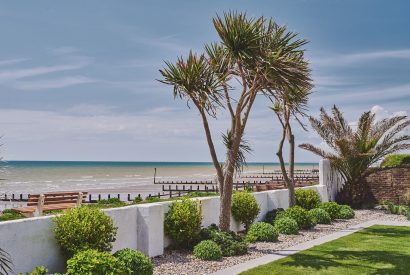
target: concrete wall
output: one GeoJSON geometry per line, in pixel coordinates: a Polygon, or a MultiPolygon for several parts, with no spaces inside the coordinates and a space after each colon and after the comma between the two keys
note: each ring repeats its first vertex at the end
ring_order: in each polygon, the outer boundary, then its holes
{"type": "MultiPolygon", "coordinates": [[[[44,265],[52,272],[64,272],[65,261],[54,238],[52,217],[46,217],[32,218],[16,221],[0,222],[0,247],[6,250],[11,256],[15,266],[15,272],[29,272],[37,266],[44,265]]],[[[118,229],[117,238],[113,246],[113,252],[126,247],[137,249],[152,257],[163,254],[164,248],[170,244],[170,240],[164,235],[164,214],[169,211],[170,202],[159,202],[104,210],[113,220],[118,229]]],[[[275,190],[253,193],[261,209],[257,220],[263,220],[267,212],[275,208],[288,208],[288,190],[275,190]]],[[[219,212],[219,197],[196,198],[202,210],[202,226],[206,227],[213,223],[218,224],[219,212]]],[[[323,201],[328,201],[327,188],[321,185],[304,188],[314,189],[318,191],[323,201]]],[[[231,229],[235,231],[243,230],[242,226],[232,219],[231,229]]]]}
{"type": "Polygon", "coordinates": [[[326,159],[322,159],[319,163],[319,185],[327,187],[326,188],[326,192],[330,201],[334,201],[337,194],[343,186],[345,181],[344,180],[340,173],[333,168],[331,166],[330,161],[326,159]]]}

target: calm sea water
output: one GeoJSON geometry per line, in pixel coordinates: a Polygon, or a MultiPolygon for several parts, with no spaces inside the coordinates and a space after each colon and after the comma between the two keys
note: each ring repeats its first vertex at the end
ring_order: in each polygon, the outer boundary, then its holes
{"type": "MultiPolygon", "coordinates": [[[[154,169],[157,169],[156,180],[213,180],[215,177],[215,172],[211,163],[205,162],[102,162],[68,161],[9,161],[1,164],[0,187],[0,193],[21,193],[76,190],[118,190],[130,188],[137,188],[146,187],[153,184],[154,178],[154,169]]],[[[279,169],[278,163],[249,163],[244,172],[246,173],[267,172],[279,169]]],[[[295,169],[310,169],[319,167],[317,163],[298,163],[295,169]]]]}

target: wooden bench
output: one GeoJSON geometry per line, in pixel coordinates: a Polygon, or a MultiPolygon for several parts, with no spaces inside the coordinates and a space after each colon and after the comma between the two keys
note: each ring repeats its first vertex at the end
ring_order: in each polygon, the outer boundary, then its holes
{"type": "Polygon", "coordinates": [[[26,207],[14,208],[12,209],[27,217],[40,216],[42,215],[44,211],[58,210],[62,210],[76,207],[80,207],[86,200],[87,192],[60,192],[56,193],[47,193],[43,194],[29,195],[27,205],[26,207]]]}

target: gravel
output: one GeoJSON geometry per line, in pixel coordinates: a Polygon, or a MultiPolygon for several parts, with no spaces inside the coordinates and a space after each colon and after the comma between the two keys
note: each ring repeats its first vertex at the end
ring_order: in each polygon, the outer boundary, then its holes
{"type": "Polygon", "coordinates": [[[275,251],[280,250],[333,233],[367,221],[376,219],[380,220],[395,221],[406,221],[406,216],[386,214],[383,210],[355,210],[355,219],[345,220],[336,220],[330,225],[324,225],[320,224],[309,230],[301,230],[298,235],[280,235],[278,241],[273,243],[266,243],[260,242],[250,245],[248,254],[240,256],[225,257],[220,261],[203,261],[195,258],[190,251],[166,251],[164,255],[158,256],[153,258],[153,262],[155,266],[154,270],[154,274],[207,274],[253,259],[260,257],[266,254],[270,254],[275,251]]]}

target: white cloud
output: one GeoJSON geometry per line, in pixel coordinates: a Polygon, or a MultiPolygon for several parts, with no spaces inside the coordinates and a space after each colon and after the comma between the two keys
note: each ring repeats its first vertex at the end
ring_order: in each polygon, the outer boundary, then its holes
{"type": "Polygon", "coordinates": [[[320,57],[312,58],[312,64],[322,66],[343,66],[352,65],[358,63],[366,62],[385,59],[410,59],[410,49],[400,49],[398,50],[374,51],[346,54],[336,54],[332,56],[328,57],[320,57]]]}
{"type": "Polygon", "coordinates": [[[68,77],[63,77],[51,79],[45,79],[25,81],[19,81],[13,82],[9,85],[14,88],[22,90],[36,90],[51,89],[62,88],[75,85],[98,82],[98,80],[82,76],[66,76],[68,77]]]}
{"type": "Polygon", "coordinates": [[[375,105],[371,108],[371,112],[376,115],[375,116],[376,121],[379,121],[386,118],[389,118],[397,116],[407,116],[407,111],[401,111],[391,112],[387,110],[381,106],[377,105],[375,105]]]}
{"type": "Polygon", "coordinates": [[[0,66],[10,65],[19,63],[29,60],[25,58],[17,58],[15,59],[1,60],[0,62],[0,66]]]}

